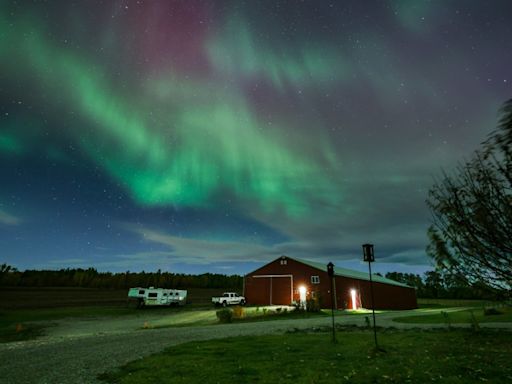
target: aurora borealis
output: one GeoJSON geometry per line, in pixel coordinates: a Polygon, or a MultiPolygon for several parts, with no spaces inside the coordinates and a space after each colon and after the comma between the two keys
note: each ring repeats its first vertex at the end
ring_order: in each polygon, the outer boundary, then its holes
{"type": "Polygon", "coordinates": [[[168,270],[174,272],[214,272],[243,273],[282,254],[358,267],[362,242],[374,242],[381,270],[422,271],[430,266],[424,251],[429,214],[424,201],[435,176],[468,157],[494,127],[500,103],[511,97],[512,25],[506,17],[512,10],[509,1],[380,1],[102,1],[0,2],[0,176],[0,260],[19,268],[95,267],[101,270],[168,270]]]}

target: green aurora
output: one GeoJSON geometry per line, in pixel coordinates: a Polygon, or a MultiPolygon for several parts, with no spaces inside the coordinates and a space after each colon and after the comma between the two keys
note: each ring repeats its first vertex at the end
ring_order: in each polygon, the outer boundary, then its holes
{"type": "MultiPolygon", "coordinates": [[[[165,81],[159,81],[156,92],[149,87],[134,90],[136,97],[124,97],[109,85],[105,72],[71,50],[58,48],[46,39],[42,28],[22,27],[4,29],[3,59],[16,58],[11,69],[21,77],[28,69],[40,94],[58,95],[65,100],[65,108],[75,110],[90,124],[87,134],[72,127],[66,133],[78,143],[88,156],[129,189],[133,197],[141,204],[158,205],[209,206],[212,197],[225,192],[247,202],[258,203],[266,211],[281,209],[292,217],[310,212],[307,186],[313,184],[324,190],[334,186],[323,168],[334,170],[340,163],[324,140],[318,140],[320,160],[300,156],[301,149],[289,147],[286,138],[287,127],[276,127],[270,132],[251,110],[241,91],[234,86],[226,87],[220,82],[178,80],[172,71],[165,75],[165,81]],[[147,106],[148,92],[161,95],[158,105],[147,106]]],[[[303,69],[289,60],[282,61],[270,56],[272,70],[268,74],[278,88],[282,87],[284,79],[291,82],[305,81],[306,74],[324,77],[330,69],[315,66],[322,61],[313,54],[308,54],[303,69]]],[[[263,62],[249,63],[249,57],[243,56],[242,75],[270,67],[263,62]]],[[[241,54],[257,57],[258,53],[253,51],[247,32],[243,30],[240,44],[247,45],[241,54]]],[[[223,49],[228,44],[219,39],[209,52],[223,49]]],[[[329,194],[320,196],[331,203],[338,194],[329,194]]],[[[226,63],[215,63],[215,67],[230,69],[226,63]]],[[[15,150],[17,141],[11,137],[11,150],[15,150]]],[[[149,78],[145,84],[156,83],[149,78]]]]}
{"type": "Polygon", "coordinates": [[[387,0],[374,2],[342,1],[149,1],[25,2],[5,0],[0,1],[0,222],[0,260],[20,268],[96,267],[108,270],[172,269],[185,272],[224,272],[243,273],[279,255],[359,266],[361,243],[374,242],[381,267],[407,272],[430,268],[424,251],[430,216],[424,201],[435,176],[469,157],[496,124],[496,112],[510,94],[512,60],[510,2],[497,0],[491,5],[475,0],[455,0],[447,2],[387,0]]]}

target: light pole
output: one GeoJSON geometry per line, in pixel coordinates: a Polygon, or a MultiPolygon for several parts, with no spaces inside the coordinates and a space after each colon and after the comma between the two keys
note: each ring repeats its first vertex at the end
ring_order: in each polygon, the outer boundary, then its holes
{"type": "Polygon", "coordinates": [[[370,285],[371,297],[371,302],[373,318],[373,325],[375,345],[376,349],[379,350],[377,339],[376,326],[375,308],[374,302],[373,285],[371,269],[371,263],[375,261],[374,254],[373,244],[363,244],[363,261],[368,262],[369,270],[370,285]]]}
{"type": "Polygon", "coordinates": [[[334,312],[334,304],[335,306],[334,299],[335,295],[334,294],[334,285],[333,283],[335,275],[334,270],[334,264],[330,261],[327,265],[327,271],[329,278],[330,276],[331,284],[331,304],[332,326],[332,343],[336,343],[335,327],[334,312]]]}

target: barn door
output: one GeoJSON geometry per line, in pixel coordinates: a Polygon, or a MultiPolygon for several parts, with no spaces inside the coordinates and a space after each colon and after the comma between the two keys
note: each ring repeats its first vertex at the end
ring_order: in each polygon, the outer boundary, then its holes
{"type": "Polygon", "coordinates": [[[292,284],[291,277],[287,276],[271,276],[270,279],[270,305],[290,305],[292,301],[292,284]]]}

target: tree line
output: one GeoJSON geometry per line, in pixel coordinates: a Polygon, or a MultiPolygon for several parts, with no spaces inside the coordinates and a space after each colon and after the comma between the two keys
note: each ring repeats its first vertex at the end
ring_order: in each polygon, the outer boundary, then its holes
{"type": "Polygon", "coordinates": [[[422,298],[461,299],[479,299],[490,300],[503,299],[503,291],[493,287],[480,280],[473,282],[469,282],[465,276],[460,274],[444,273],[441,271],[428,271],[424,273],[423,277],[417,274],[409,273],[392,272],[386,273],[385,277],[410,286],[416,288],[417,297],[422,298]]]}
{"type": "MultiPolygon", "coordinates": [[[[100,272],[93,268],[83,269],[37,270],[26,270],[22,272],[6,264],[1,264],[0,269],[0,286],[19,287],[70,287],[116,289],[126,289],[139,286],[144,287],[152,286],[162,288],[188,289],[193,288],[219,288],[237,290],[241,290],[243,286],[243,277],[239,275],[228,275],[207,273],[198,275],[183,274],[158,271],[154,272],[132,272],[128,271],[120,273],[100,272]]],[[[422,276],[410,273],[388,272],[385,277],[408,285],[416,288],[417,296],[421,298],[479,299],[494,299],[499,298],[499,292],[483,282],[471,283],[464,277],[437,271],[428,271],[422,276]]]]}
{"type": "Polygon", "coordinates": [[[94,268],[83,269],[37,270],[30,270],[20,271],[6,264],[1,264],[0,269],[0,286],[37,287],[72,287],[114,289],[127,289],[131,287],[147,287],[152,286],[162,288],[186,289],[193,288],[227,288],[239,291],[243,285],[243,277],[238,275],[228,275],[207,273],[198,275],[164,272],[160,270],[153,272],[132,272],[128,271],[120,273],[104,272],[99,272],[94,268]]]}

